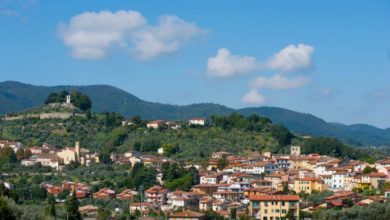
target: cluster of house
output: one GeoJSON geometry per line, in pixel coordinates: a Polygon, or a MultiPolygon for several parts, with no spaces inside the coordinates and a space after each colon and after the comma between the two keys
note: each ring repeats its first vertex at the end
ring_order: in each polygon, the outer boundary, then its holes
{"type": "MultiPolygon", "coordinates": [[[[380,184],[390,180],[390,160],[382,160],[372,164],[359,161],[343,161],[337,158],[317,154],[301,155],[299,146],[291,146],[291,154],[276,154],[266,153],[250,157],[244,157],[233,155],[227,152],[214,152],[208,162],[208,167],[204,169],[198,164],[187,164],[198,168],[200,175],[200,184],[193,186],[189,192],[179,190],[171,192],[162,187],[164,182],[159,179],[162,186],[155,186],[145,191],[143,203],[135,202],[130,204],[130,210],[138,210],[144,212],[160,210],[167,212],[180,209],[201,211],[212,210],[227,217],[233,209],[239,214],[246,214],[258,219],[283,219],[292,215],[299,218],[300,209],[309,212],[321,208],[342,207],[345,200],[350,199],[355,205],[365,205],[375,202],[381,202],[390,198],[390,190],[386,190],[385,196],[373,196],[365,198],[351,189],[377,189],[380,184]],[[315,192],[323,192],[327,190],[334,191],[333,195],[326,198],[323,203],[314,205],[302,200],[297,194],[302,193],[311,194],[315,192]],[[218,161],[225,157],[229,164],[221,170],[218,170],[218,161]],[[375,172],[363,174],[365,167],[377,168],[375,172]]],[[[148,164],[158,169],[163,162],[148,164]]]]}
{"type": "Polygon", "coordinates": [[[50,194],[57,197],[58,195],[67,190],[71,193],[75,193],[78,199],[91,198],[91,197],[100,200],[105,200],[109,199],[116,198],[120,200],[133,200],[138,193],[138,192],[130,189],[126,189],[121,192],[117,194],[114,190],[107,188],[103,188],[98,191],[94,193],[91,189],[91,187],[86,184],[77,182],[67,181],[69,180],[64,180],[60,186],[44,182],[40,186],[46,190],[50,194]]]}
{"type": "MultiPolygon", "coordinates": [[[[146,125],[147,128],[152,129],[157,129],[162,126],[164,125],[170,128],[175,129],[179,129],[180,127],[180,126],[177,122],[173,121],[159,120],[155,120],[148,122],[146,125]]],[[[192,118],[188,120],[188,125],[205,126],[207,123],[207,119],[205,118],[192,118]]],[[[123,122],[122,120],[122,125],[125,126],[131,125],[134,123],[130,120],[124,120],[123,122]]]]}
{"type": "MultiPolygon", "coordinates": [[[[292,215],[299,218],[300,209],[309,212],[321,208],[340,207],[344,206],[343,202],[347,199],[357,205],[365,205],[374,202],[380,202],[390,198],[390,190],[385,190],[385,196],[373,196],[364,198],[352,189],[377,189],[390,181],[390,159],[381,160],[371,164],[353,160],[347,161],[325,155],[315,154],[302,155],[300,146],[291,146],[291,154],[274,154],[267,152],[250,156],[238,156],[224,151],[214,152],[208,162],[207,167],[191,163],[186,164],[187,167],[194,167],[198,169],[200,177],[200,183],[196,185],[188,192],[179,190],[171,192],[163,187],[164,183],[161,173],[156,176],[157,181],[161,184],[145,190],[141,197],[143,202],[134,202],[137,192],[129,188],[119,193],[111,189],[105,188],[93,193],[90,187],[84,184],[64,181],[61,186],[45,183],[41,184],[50,194],[57,195],[67,189],[75,193],[78,198],[92,197],[96,199],[110,199],[115,198],[129,201],[129,211],[139,211],[146,214],[151,211],[168,213],[170,219],[204,219],[202,211],[211,210],[228,217],[233,209],[239,214],[248,214],[256,219],[281,220],[292,215]],[[302,193],[311,194],[315,192],[322,192],[327,190],[334,191],[333,195],[326,198],[325,202],[321,204],[311,204],[301,199],[297,194],[302,193]],[[227,160],[227,166],[220,170],[218,165],[221,159],[227,160]],[[376,168],[370,173],[364,173],[365,167],[376,168]],[[187,211],[174,213],[178,209],[187,211]]],[[[39,163],[44,166],[49,166],[57,169],[74,161],[85,165],[99,161],[97,154],[91,153],[85,149],[80,147],[80,143],[76,142],[74,147],[68,147],[61,149],[56,149],[48,145],[26,148],[31,151],[31,158],[23,160],[22,164],[28,166],[39,163]]],[[[129,164],[142,163],[146,166],[151,166],[160,171],[163,163],[176,163],[176,161],[166,157],[153,155],[142,155],[138,152],[133,151],[122,154],[111,154],[111,160],[118,164],[129,164]]],[[[19,142],[0,141],[0,147],[10,146],[14,151],[23,147],[19,142]]],[[[97,207],[91,206],[86,206],[79,209],[85,214],[93,214],[97,212],[97,207]]]]}
{"type": "Polygon", "coordinates": [[[23,159],[21,162],[22,165],[27,166],[33,166],[39,164],[43,166],[51,167],[57,170],[61,170],[64,165],[69,165],[72,161],[77,162],[83,165],[88,165],[92,163],[99,163],[99,158],[97,153],[92,153],[88,150],[84,148],[80,147],[80,142],[76,141],[74,147],[67,147],[60,149],[55,148],[47,144],[43,144],[42,146],[36,146],[25,148],[26,150],[30,150],[31,154],[31,157],[27,159],[23,159]]]}

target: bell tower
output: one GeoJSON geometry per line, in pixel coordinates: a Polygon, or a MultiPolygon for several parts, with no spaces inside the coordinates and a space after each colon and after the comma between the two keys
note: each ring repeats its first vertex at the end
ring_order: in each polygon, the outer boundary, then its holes
{"type": "Polygon", "coordinates": [[[290,153],[291,151],[291,155],[300,156],[301,152],[301,147],[299,146],[291,146],[290,153]]]}

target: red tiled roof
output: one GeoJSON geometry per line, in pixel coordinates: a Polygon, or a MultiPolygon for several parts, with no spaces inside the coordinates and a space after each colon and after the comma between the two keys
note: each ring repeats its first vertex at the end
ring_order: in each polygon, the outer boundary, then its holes
{"type": "Polygon", "coordinates": [[[249,197],[249,200],[254,201],[299,201],[300,199],[301,198],[297,195],[253,195],[249,197]]]}
{"type": "Polygon", "coordinates": [[[180,212],[170,215],[169,217],[186,218],[196,218],[203,217],[204,215],[203,213],[195,212],[196,211],[191,211],[187,210],[187,211],[180,212]]]}

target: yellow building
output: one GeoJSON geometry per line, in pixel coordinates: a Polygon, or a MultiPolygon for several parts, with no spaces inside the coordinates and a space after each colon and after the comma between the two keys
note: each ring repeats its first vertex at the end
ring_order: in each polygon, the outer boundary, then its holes
{"type": "Polygon", "coordinates": [[[369,189],[369,190],[373,189],[373,185],[372,187],[371,183],[366,183],[358,182],[356,183],[354,188],[360,189],[362,190],[369,189]]]}
{"type": "Polygon", "coordinates": [[[249,211],[250,215],[259,220],[286,220],[286,215],[294,215],[296,219],[299,219],[299,211],[300,213],[299,201],[300,199],[298,195],[258,195],[254,196],[249,197],[250,202],[249,207],[249,211]]]}
{"type": "Polygon", "coordinates": [[[309,177],[304,178],[296,179],[294,182],[294,191],[297,193],[301,193],[301,192],[305,193],[310,194],[315,190],[316,191],[322,192],[328,189],[328,185],[324,184],[323,180],[315,178],[309,177]]]}

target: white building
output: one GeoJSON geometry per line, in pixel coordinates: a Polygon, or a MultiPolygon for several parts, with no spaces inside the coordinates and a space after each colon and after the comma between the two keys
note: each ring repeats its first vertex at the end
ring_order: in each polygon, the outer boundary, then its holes
{"type": "Polygon", "coordinates": [[[253,165],[253,169],[252,174],[256,174],[259,175],[265,173],[273,173],[276,169],[276,165],[270,162],[265,161],[263,162],[257,162],[257,163],[253,165]]]}
{"type": "Polygon", "coordinates": [[[191,118],[193,119],[189,119],[188,123],[190,124],[188,125],[197,125],[204,126],[206,123],[206,119],[204,118],[191,118]]]}
{"type": "Polygon", "coordinates": [[[346,178],[349,177],[350,173],[346,171],[338,171],[333,174],[332,173],[331,182],[330,188],[334,190],[343,189],[344,189],[345,185],[346,178]]]}
{"type": "Polygon", "coordinates": [[[215,173],[217,174],[212,174],[200,177],[200,184],[216,184],[220,183],[221,179],[222,181],[223,175],[222,173],[215,173]]]}
{"type": "Polygon", "coordinates": [[[156,129],[163,124],[164,124],[164,121],[162,120],[156,120],[154,121],[148,122],[146,126],[148,127],[146,128],[155,129],[156,129]]]}

